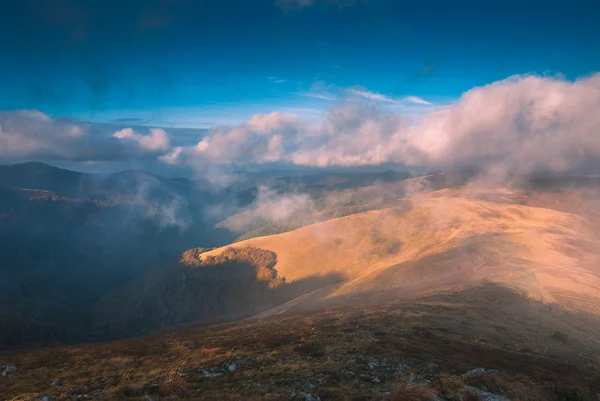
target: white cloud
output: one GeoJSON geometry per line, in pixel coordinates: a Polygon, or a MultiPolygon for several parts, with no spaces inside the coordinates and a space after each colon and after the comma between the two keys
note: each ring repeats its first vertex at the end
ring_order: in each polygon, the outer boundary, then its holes
{"type": "Polygon", "coordinates": [[[160,151],[164,152],[168,150],[170,146],[170,142],[169,137],[163,129],[155,128],[150,129],[150,135],[143,135],[136,133],[132,128],[125,128],[114,133],[113,137],[126,141],[130,141],[136,143],[141,149],[152,152],[160,151]]]}
{"type": "Polygon", "coordinates": [[[382,94],[370,91],[360,88],[351,88],[346,91],[349,95],[358,97],[373,101],[386,103],[399,104],[409,103],[412,104],[432,106],[433,104],[419,97],[415,96],[407,96],[399,99],[395,99],[382,94]]]}
{"type": "Polygon", "coordinates": [[[23,110],[11,112],[0,112],[0,161],[12,162],[35,159],[48,161],[55,160],[67,160],[87,162],[102,161],[127,160],[134,158],[150,157],[168,148],[168,136],[161,130],[155,130],[147,137],[139,136],[131,131],[130,135],[126,129],[121,131],[124,137],[130,136],[136,146],[131,146],[123,141],[113,137],[114,126],[98,124],[86,123],[71,119],[56,119],[37,110],[23,110]]]}
{"type": "MultiPolygon", "coordinates": [[[[390,162],[441,167],[474,166],[526,173],[539,169],[564,171],[600,161],[600,79],[600,73],[591,77],[571,82],[562,79],[532,76],[519,76],[467,91],[459,100],[443,109],[436,109],[420,116],[415,123],[402,114],[387,112],[375,102],[345,101],[330,110],[323,122],[314,123],[286,114],[257,115],[245,124],[215,129],[195,146],[182,149],[177,155],[202,163],[257,163],[280,162],[323,167],[333,165],[347,166],[370,165],[390,162]]],[[[403,100],[419,104],[423,103],[422,98],[410,97],[403,100]]],[[[362,97],[370,100],[374,97],[363,93],[362,97]]]]}
{"type": "Polygon", "coordinates": [[[418,146],[426,152],[432,160],[441,164],[472,164],[482,166],[494,166],[517,172],[529,172],[539,168],[557,171],[566,171],[592,161],[600,162],[600,113],[600,73],[590,77],[571,82],[562,79],[531,76],[518,76],[468,91],[452,106],[442,111],[426,115],[420,120],[418,146]]]}
{"type": "Polygon", "coordinates": [[[375,101],[390,103],[397,103],[398,101],[393,99],[389,97],[378,93],[372,92],[365,90],[353,88],[347,90],[349,94],[367,99],[375,101]]]}
{"type": "MultiPolygon", "coordinates": [[[[0,112],[0,161],[31,159],[45,160],[102,161],[158,158],[165,163],[191,165],[215,172],[226,164],[249,164],[286,163],[310,166],[351,166],[374,165],[390,162],[444,168],[475,166],[499,172],[525,174],[540,169],[561,171],[600,166],[600,73],[573,82],[560,78],[532,76],[518,76],[469,90],[455,102],[442,108],[421,104],[422,99],[410,97],[397,100],[399,104],[383,101],[387,96],[352,87],[362,96],[340,97],[320,119],[304,118],[292,113],[258,114],[242,124],[217,127],[195,142],[172,147],[166,132],[160,129],[152,129],[146,136],[128,128],[117,131],[112,127],[64,119],[55,119],[38,111],[0,112]],[[413,108],[423,110],[418,114],[409,114],[413,108]],[[412,102],[413,107],[401,102],[412,102]]],[[[314,91],[331,90],[326,84],[318,84],[314,91]]]]}
{"type": "Polygon", "coordinates": [[[411,103],[423,105],[433,105],[433,104],[419,97],[415,96],[407,96],[403,98],[402,97],[402,101],[409,103],[411,103]]]}

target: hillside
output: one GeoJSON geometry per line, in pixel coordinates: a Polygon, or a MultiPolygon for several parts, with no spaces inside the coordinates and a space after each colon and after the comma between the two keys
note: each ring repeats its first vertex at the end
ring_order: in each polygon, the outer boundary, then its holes
{"type": "MultiPolygon", "coordinates": [[[[600,281],[598,241],[598,220],[587,206],[594,200],[572,192],[556,193],[501,189],[475,189],[465,187],[426,192],[394,200],[394,206],[332,219],[276,235],[254,238],[211,250],[191,250],[183,254],[179,263],[155,269],[103,298],[95,307],[94,319],[96,326],[119,334],[137,334],[165,326],[190,322],[205,324],[249,317],[254,313],[258,318],[321,311],[334,307],[373,304],[395,299],[407,299],[466,288],[486,283],[508,288],[531,299],[579,312],[597,314],[600,309],[600,281]],[[237,277],[245,269],[229,266],[228,255],[239,254],[273,254],[277,282],[254,294],[253,286],[237,277]],[[573,205],[584,214],[580,216],[569,212],[567,205],[573,205]],[[231,300],[236,297],[245,300],[231,309],[231,300]],[[215,265],[213,271],[201,268],[206,264],[215,265]]],[[[258,282],[256,271],[251,269],[252,282],[258,282]]]]}
{"type": "Polygon", "coordinates": [[[289,231],[311,224],[349,215],[392,206],[400,199],[420,193],[464,185],[473,174],[466,172],[456,172],[452,173],[440,173],[414,177],[409,177],[397,174],[383,174],[379,176],[371,174],[366,177],[359,176],[355,181],[346,176],[327,176],[317,180],[310,181],[312,185],[295,183],[302,177],[295,177],[297,181],[284,179],[279,179],[261,193],[255,188],[256,202],[239,213],[234,214],[218,224],[217,227],[228,230],[238,237],[237,241],[260,236],[277,234],[289,231]]]}
{"type": "Polygon", "coordinates": [[[502,286],[488,284],[454,292],[450,291],[406,301],[397,300],[372,306],[338,308],[325,312],[198,328],[188,327],[124,341],[0,353],[0,366],[10,364],[17,370],[0,379],[0,394],[10,400],[71,399],[118,400],[292,400],[378,400],[401,401],[425,400],[446,401],[457,400],[592,401],[600,391],[600,357],[597,339],[598,321],[586,314],[574,313],[524,297],[502,286]]]}
{"type": "MultiPolygon", "coordinates": [[[[294,305],[294,310],[347,302],[354,297],[363,297],[372,300],[387,296],[411,296],[442,288],[460,286],[484,281],[505,285],[522,291],[533,298],[597,312],[600,299],[600,272],[598,268],[598,239],[594,225],[583,217],[552,209],[525,205],[527,195],[500,190],[473,191],[443,190],[406,198],[399,206],[357,214],[312,225],[288,233],[252,239],[236,243],[234,247],[257,247],[274,252],[278,256],[277,271],[290,282],[308,277],[334,273],[344,275],[344,283],[329,291],[315,293],[294,305]]],[[[205,255],[215,255],[223,250],[217,249],[205,255]]]]}
{"type": "Polygon", "coordinates": [[[61,169],[40,163],[25,163],[12,166],[0,166],[0,314],[0,347],[34,342],[75,341],[99,337],[90,332],[89,308],[99,299],[119,286],[152,267],[170,260],[186,249],[201,244],[212,246],[225,244],[233,238],[223,230],[213,230],[215,221],[206,215],[207,208],[224,199],[220,196],[140,171],[129,171],[112,174],[87,174],[61,169]]]}

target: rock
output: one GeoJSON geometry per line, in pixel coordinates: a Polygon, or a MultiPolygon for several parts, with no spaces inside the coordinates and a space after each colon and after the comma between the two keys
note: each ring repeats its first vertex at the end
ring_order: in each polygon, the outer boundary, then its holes
{"type": "Polygon", "coordinates": [[[13,373],[17,371],[17,369],[16,365],[12,364],[7,364],[9,365],[6,365],[4,370],[2,373],[2,375],[3,377],[9,375],[7,374],[13,373]]]}
{"type": "Polygon", "coordinates": [[[315,397],[310,394],[304,393],[300,393],[302,397],[303,395],[305,400],[306,401],[321,401],[319,396],[315,397]]]}
{"type": "Polygon", "coordinates": [[[401,364],[398,369],[397,374],[400,375],[401,375],[411,370],[411,367],[405,364],[401,364]]]}
{"type": "Polygon", "coordinates": [[[202,373],[204,377],[217,377],[222,375],[224,373],[213,373],[205,369],[202,369],[201,372],[202,373]]]}
{"type": "Polygon", "coordinates": [[[60,379],[55,379],[51,384],[51,386],[57,387],[61,386],[61,382],[60,379]]]}
{"type": "Polygon", "coordinates": [[[467,377],[472,375],[485,373],[485,369],[483,368],[478,368],[471,370],[467,372],[462,375],[463,377],[467,377]]]}
{"type": "Polygon", "coordinates": [[[233,363],[228,366],[228,370],[231,372],[234,372],[237,368],[237,364],[235,363],[233,363]]]}
{"type": "Polygon", "coordinates": [[[43,396],[41,399],[41,401],[51,401],[51,400],[50,396],[43,396]]]}
{"type": "Polygon", "coordinates": [[[370,361],[368,364],[368,366],[370,369],[374,369],[374,368],[379,366],[378,362],[374,361],[370,361]]]}
{"type": "Polygon", "coordinates": [[[469,392],[481,398],[482,401],[510,401],[510,399],[505,397],[501,395],[496,394],[487,392],[471,386],[465,386],[464,389],[469,392]]]}
{"type": "Polygon", "coordinates": [[[377,377],[376,376],[373,380],[374,383],[379,383],[382,381],[377,377]]]}
{"type": "Polygon", "coordinates": [[[309,383],[309,384],[303,386],[303,389],[309,391],[309,390],[313,390],[316,386],[312,384],[309,383]]]}

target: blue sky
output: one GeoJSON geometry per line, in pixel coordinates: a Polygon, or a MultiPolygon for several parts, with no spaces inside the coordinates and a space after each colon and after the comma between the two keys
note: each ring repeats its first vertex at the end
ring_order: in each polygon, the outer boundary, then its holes
{"type": "Polygon", "coordinates": [[[435,104],[447,104],[469,89],[517,74],[563,74],[570,79],[590,74],[600,68],[600,6],[594,1],[451,1],[405,2],[389,0],[295,0],[291,0],[221,1],[163,0],[152,1],[28,0],[3,3],[0,19],[0,110],[37,109],[54,116],[65,116],[91,121],[109,122],[121,119],[160,126],[205,127],[244,121],[259,112],[286,111],[316,119],[332,102],[317,95],[320,91],[335,95],[354,86],[395,99],[416,96],[435,104]]]}
{"type": "Polygon", "coordinates": [[[460,1],[336,0],[22,0],[1,2],[0,9],[0,164],[37,160],[90,171],[112,171],[138,167],[170,175],[189,174],[223,176],[222,169],[254,167],[369,168],[390,166],[417,166],[435,170],[476,166],[526,174],[539,170],[570,171],[600,165],[600,62],[600,3],[596,0],[464,0],[460,1]]]}

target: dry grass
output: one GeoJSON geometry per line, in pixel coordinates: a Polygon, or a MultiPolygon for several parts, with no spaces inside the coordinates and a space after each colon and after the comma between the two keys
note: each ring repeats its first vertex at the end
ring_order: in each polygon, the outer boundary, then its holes
{"type": "Polygon", "coordinates": [[[366,291],[375,291],[381,294],[393,292],[412,296],[447,286],[466,285],[484,280],[518,288],[533,298],[551,302],[559,302],[574,308],[592,312],[600,310],[600,271],[583,267],[600,263],[600,255],[597,251],[598,236],[586,228],[586,220],[575,215],[555,210],[513,203],[509,195],[503,193],[463,193],[443,190],[408,198],[412,208],[375,210],[314,224],[291,232],[239,242],[231,246],[204,253],[203,258],[215,257],[234,248],[242,252],[245,247],[261,248],[277,254],[277,272],[289,282],[330,273],[342,274],[347,281],[330,294],[316,293],[306,298],[296,307],[298,311],[321,308],[325,305],[336,305],[329,301],[340,296],[350,296],[366,291]]]}
{"type": "Polygon", "coordinates": [[[437,401],[437,391],[433,388],[425,386],[417,387],[410,387],[402,386],[394,389],[390,397],[390,401],[437,401]]]}
{"type": "MultiPolygon", "coordinates": [[[[463,383],[507,396],[514,400],[553,400],[557,387],[577,387],[594,395],[600,391],[600,357],[572,340],[561,349],[547,348],[557,342],[546,335],[540,335],[540,344],[533,343],[519,333],[552,333],[544,324],[543,313],[534,308],[531,315],[509,314],[503,310],[490,308],[517,296],[498,287],[428,298],[416,303],[395,302],[374,306],[344,309],[316,314],[247,322],[195,329],[190,328],[124,341],[2,353],[0,360],[16,364],[19,371],[0,380],[0,399],[49,395],[65,400],[84,395],[100,400],[147,400],[146,395],[156,400],[181,400],[192,399],[215,400],[266,400],[287,398],[292,394],[309,393],[324,400],[384,400],[395,389],[395,400],[414,395],[425,397],[432,392],[424,387],[434,388],[444,398],[466,401],[470,395],[459,390],[463,383]],[[505,375],[489,374],[462,378],[461,374],[480,366],[506,371],[505,375]],[[412,372],[416,381],[431,383],[419,389],[408,388],[407,383],[412,372]],[[501,334],[492,327],[504,323],[507,330],[501,334]],[[49,384],[59,377],[62,387],[54,387],[49,384]],[[233,372],[226,368],[233,363],[237,365],[233,372]],[[496,318],[491,322],[484,319],[491,314],[496,318]],[[528,345],[529,352],[519,352],[528,345]],[[409,371],[399,369],[408,364],[409,371]]],[[[515,304],[525,310],[530,307],[514,299],[515,304]]]]}

